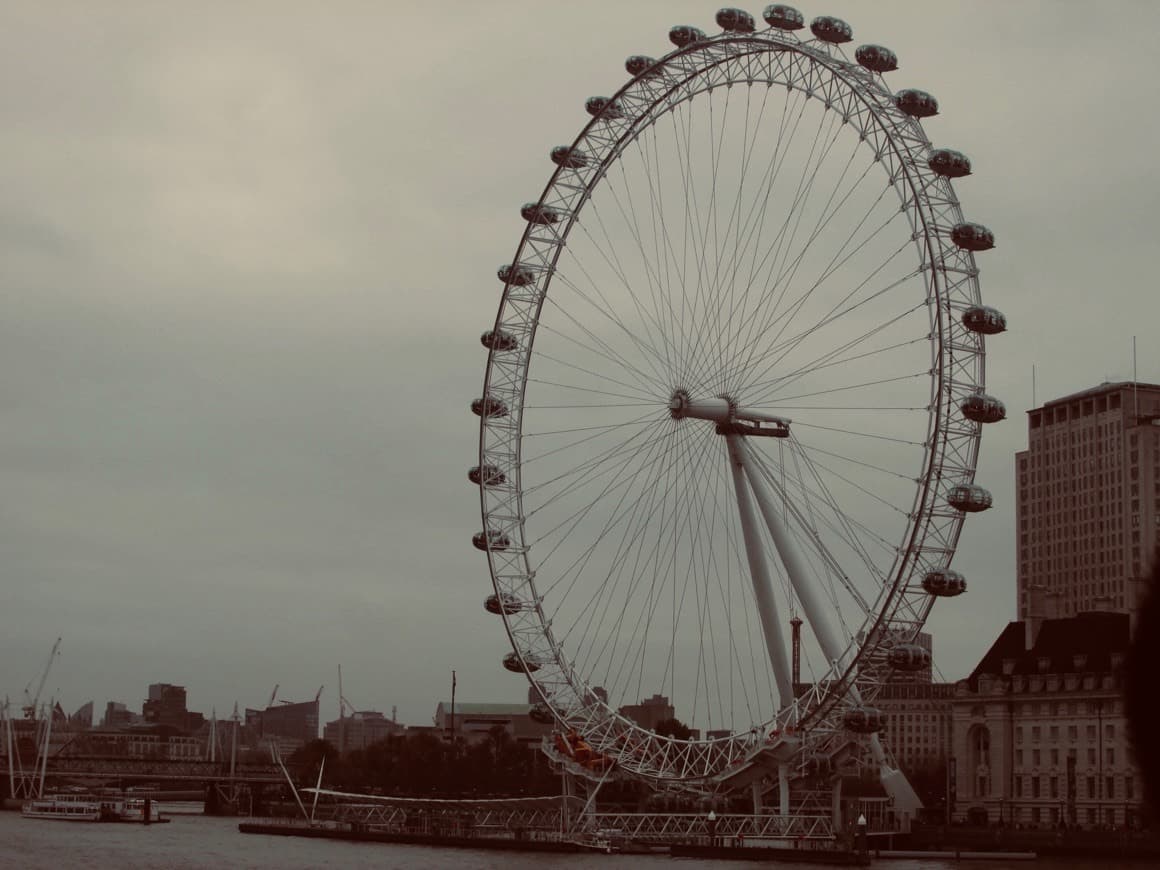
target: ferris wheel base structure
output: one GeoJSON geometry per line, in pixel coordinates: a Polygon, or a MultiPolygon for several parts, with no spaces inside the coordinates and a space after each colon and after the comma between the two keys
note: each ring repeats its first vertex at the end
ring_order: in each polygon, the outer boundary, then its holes
{"type": "Polygon", "coordinates": [[[529,681],[537,698],[531,717],[559,728],[544,751],[593,797],[602,783],[623,777],[697,795],[751,791],[756,809],[813,817],[823,792],[837,803],[842,773],[873,768],[900,816],[922,806],[883,740],[888,717],[873,704],[883,686],[932,666],[917,637],[934,605],[965,593],[967,581],[951,565],[965,518],[992,505],[991,493],[974,482],[982,429],[1005,419],[1004,403],[985,392],[985,338],[1006,331],[1006,317],[981,303],[975,255],[995,248],[993,232],[965,218],[951,182],[972,175],[971,161],[959,151],[933,145],[921,123],[939,114],[938,101],[925,91],[887,86],[899,58],[883,45],[865,44],[846,54],[853,28],[830,15],[807,20],[793,7],[771,3],[763,12],[767,30],[741,9],[721,9],[716,35],[686,24],[671,28],[667,55],[628,57],[626,84],[583,105],[590,118],[572,143],[551,148],[552,176],[538,199],[519,208],[524,230],[514,254],[495,273],[504,289],[494,324],[480,339],[488,354],[482,392],[470,405],[480,424],[478,462],[467,475],[479,492],[482,528],[471,541],[486,557],[493,588],[484,608],[501,619],[512,647],[501,664],[529,681]],[[658,689],[692,731],[682,739],[665,736],[625,712],[658,689]]]}

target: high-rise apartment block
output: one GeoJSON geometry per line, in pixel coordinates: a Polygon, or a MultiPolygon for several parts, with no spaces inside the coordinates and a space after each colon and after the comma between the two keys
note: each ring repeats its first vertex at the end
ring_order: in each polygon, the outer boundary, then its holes
{"type": "Polygon", "coordinates": [[[1089,611],[1132,612],[1136,606],[1138,581],[1147,575],[1156,548],[1160,519],[1160,385],[1118,381],[1054,400],[1028,412],[1028,449],[1016,455],[1018,563],[1017,604],[1019,618],[1062,618],[1089,611]]]}

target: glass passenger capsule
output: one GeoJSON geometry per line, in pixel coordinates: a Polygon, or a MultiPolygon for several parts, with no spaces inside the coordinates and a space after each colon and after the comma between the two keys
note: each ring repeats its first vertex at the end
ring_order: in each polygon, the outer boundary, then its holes
{"type": "Polygon", "coordinates": [[[490,349],[498,352],[515,350],[518,346],[518,340],[514,335],[506,331],[493,329],[483,333],[480,338],[481,344],[490,349]]]}
{"type": "Polygon", "coordinates": [[[960,406],[963,414],[966,418],[975,422],[987,424],[1002,421],[1006,415],[1005,406],[1000,400],[987,394],[977,393],[966,398],[960,406]]]}
{"type": "Polygon", "coordinates": [[[919,644],[903,643],[892,648],[888,654],[888,663],[892,669],[908,672],[914,672],[921,671],[931,666],[931,653],[919,644]]]}
{"type": "Polygon", "coordinates": [[[521,216],[531,223],[542,225],[551,225],[560,222],[565,216],[564,212],[551,206],[540,203],[526,203],[521,208],[521,216]]]}
{"type": "Polygon", "coordinates": [[[626,59],[625,66],[628,73],[635,77],[645,76],[646,77],[656,75],[660,73],[662,68],[657,65],[656,59],[647,56],[639,55],[634,55],[626,59]]]}
{"type": "Polygon", "coordinates": [[[964,250],[975,252],[988,250],[993,248],[995,243],[994,234],[987,227],[976,223],[965,222],[955,225],[951,232],[951,238],[955,245],[964,250]]]}
{"type": "Polygon", "coordinates": [[[852,27],[844,21],[832,16],[819,16],[811,22],[810,29],[816,38],[824,42],[835,44],[841,44],[851,41],[853,34],[852,27]]]}
{"type": "Polygon", "coordinates": [[[957,178],[971,175],[971,164],[969,158],[961,152],[950,149],[936,149],[931,152],[927,162],[930,169],[940,176],[951,178],[957,178]]]}
{"type": "Polygon", "coordinates": [[[478,549],[485,552],[489,550],[498,551],[506,550],[511,544],[510,540],[507,535],[498,530],[492,529],[493,530],[482,531],[473,536],[472,543],[478,549]]]}
{"type": "Polygon", "coordinates": [[[472,412],[481,417],[504,417],[508,415],[508,409],[505,403],[497,397],[489,395],[484,397],[478,398],[472,401],[471,406],[472,412]]]}
{"type": "Polygon", "coordinates": [[[670,29],[669,34],[670,41],[679,48],[683,48],[696,43],[704,42],[707,38],[705,33],[698,28],[687,25],[677,25],[670,29]]]}
{"type": "Polygon", "coordinates": [[[486,464],[481,466],[473,466],[468,473],[468,478],[473,484],[485,486],[497,486],[506,483],[506,476],[497,466],[490,464],[486,464]]]}
{"type": "Polygon", "coordinates": [[[882,46],[873,44],[865,44],[857,48],[855,52],[855,58],[860,65],[872,71],[882,73],[897,70],[898,66],[898,59],[896,54],[891,50],[882,46]]]}
{"type": "Polygon", "coordinates": [[[904,113],[912,117],[919,118],[931,117],[938,114],[938,102],[934,96],[924,91],[916,89],[905,89],[898,92],[894,98],[895,105],[904,113]]]}
{"type": "Polygon", "coordinates": [[[798,30],[804,27],[804,16],[799,10],[791,6],[783,4],[770,4],[763,10],[763,17],[770,26],[776,29],[790,31],[798,30]]]}
{"type": "Polygon", "coordinates": [[[588,163],[588,158],[586,153],[579,149],[568,146],[563,145],[555,147],[551,150],[550,155],[552,162],[564,168],[580,168],[585,167],[588,163]]]}
{"type": "Polygon", "coordinates": [[[843,718],[843,724],[848,730],[860,734],[873,734],[882,730],[885,723],[885,715],[877,708],[863,705],[854,707],[846,712],[843,718]]]}
{"type": "Polygon", "coordinates": [[[953,487],[948,494],[947,501],[950,506],[958,510],[969,513],[982,512],[992,507],[993,501],[991,493],[986,489],[980,486],[972,484],[961,484],[953,487]]]}
{"type": "Polygon", "coordinates": [[[939,569],[927,572],[922,581],[922,587],[925,592],[936,597],[955,597],[964,593],[967,585],[965,578],[960,572],[950,569],[939,569]]]}
{"type": "Polygon", "coordinates": [[[738,8],[727,7],[719,10],[716,14],[716,22],[724,31],[731,32],[751,33],[755,31],[755,23],[751,14],[738,8]]]}
{"type": "Polygon", "coordinates": [[[522,603],[511,593],[506,592],[502,593],[489,595],[485,600],[484,607],[490,613],[498,615],[511,615],[519,612],[522,608],[522,603]]]}
{"type": "Polygon", "coordinates": [[[992,335],[1004,332],[1007,328],[1006,316],[996,309],[986,306],[973,306],[964,310],[961,319],[966,328],[974,332],[986,335],[992,335]]]}
{"type": "Polygon", "coordinates": [[[619,104],[610,98],[601,96],[595,96],[589,98],[586,102],[585,107],[587,112],[594,117],[600,117],[607,120],[615,119],[623,117],[623,111],[619,104]]]}
{"type": "Polygon", "coordinates": [[[502,662],[505,669],[514,673],[531,673],[540,669],[540,664],[529,658],[522,661],[518,655],[513,651],[505,655],[502,662]]]}
{"type": "Polygon", "coordinates": [[[497,276],[502,283],[518,286],[525,286],[532,283],[536,280],[535,272],[531,269],[520,264],[508,264],[500,267],[497,271],[497,276]]]}

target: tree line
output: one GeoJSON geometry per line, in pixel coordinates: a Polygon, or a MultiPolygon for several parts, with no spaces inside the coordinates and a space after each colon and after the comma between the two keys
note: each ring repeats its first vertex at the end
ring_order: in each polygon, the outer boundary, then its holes
{"type": "Polygon", "coordinates": [[[339,790],[421,797],[473,797],[558,794],[559,780],[538,748],[522,745],[502,726],[495,726],[480,740],[468,742],[461,737],[452,742],[430,733],[390,736],[363,749],[352,750],[341,756],[336,748],[326,740],[310,741],[289,757],[304,779],[313,785],[324,758],[323,787],[339,790]]]}

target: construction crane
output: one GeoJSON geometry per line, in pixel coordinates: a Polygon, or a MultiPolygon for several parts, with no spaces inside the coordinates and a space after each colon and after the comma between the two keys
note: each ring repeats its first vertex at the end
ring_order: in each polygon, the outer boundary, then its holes
{"type": "Polygon", "coordinates": [[[266,706],[268,708],[272,707],[275,701],[280,684],[275,684],[272,692],[268,702],[266,706]]]}
{"type": "Polygon", "coordinates": [[[25,719],[35,719],[40,695],[46,682],[54,660],[58,654],[62,638],[58,637],[53,646],[36,688],[35,692],[31,692],[32,681],[24,688],[25,700],[23,711],[25,719]]]}
{"type": "Polygon", "coordinates": [[[323,684],[319,689],[314,700],[316,704],[318,703],[323,690],[325,687],[323,684]]]}

